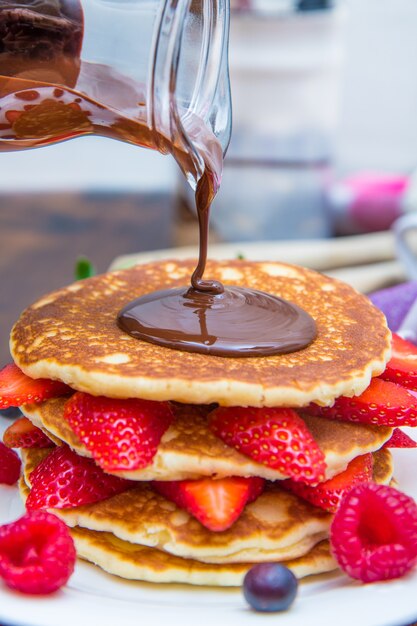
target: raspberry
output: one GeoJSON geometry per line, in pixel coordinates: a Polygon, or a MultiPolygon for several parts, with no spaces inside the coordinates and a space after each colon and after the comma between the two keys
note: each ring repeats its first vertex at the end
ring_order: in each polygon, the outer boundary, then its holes
{"type": "Polygon", "coordinates": [[[34,511],[26,514],[15,522],[0,527],[0,575],[8,586],[24,593],[35,594],[45,594],[54,592],[67,582],[74,569],[76,554],[73,540],[65,524],[55,516],[43,511],[34,511]]]}
{"type": "Polygon", "coordinates": [[[372,582],[400,577],[412,569],[417,562],[417,506],[413,499],[391,487],[369,483],[354,487],[343,499],[332,523],[330,536],[333,553],[341,568],[350,576],[365,582],[372,582]]]}
{"type": "Polygon", "coordinates": [[[15,484],[19,478],[20,472],[21,462],[16,452],[10,449],[0,442],[0,483],[11,485],[15,484]]]}

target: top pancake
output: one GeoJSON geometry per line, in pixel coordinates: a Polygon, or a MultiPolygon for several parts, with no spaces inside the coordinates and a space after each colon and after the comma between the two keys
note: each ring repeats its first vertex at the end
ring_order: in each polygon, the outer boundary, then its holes
{"type": "Polygon", "coordinates": [[[194,267],[193,261],[162,261],[102,275],[78,282],[44,297],[24,311],[12,331],[10,346],[15,363],[32,378],[42,377],[62,380],[75,389],[98,395],[118,398],[137,397],[156,400],[174,400],[185,403],[217,403],[227,406],[239,405],[260,406],[304,406],[313,401],[322,404],[330,404],[340,395],[358,395],[367,387],[371,377],[382,372],[390,355],[390,334],[383,315],[363,296],[345,284],[307,269],[275,262],[208,261],[206,275],[227,284],[246,286],[277,295],[298,305],[308,312],[316,322],[318,333],[316,340],[307,348],[290,354],[250,358],[229,358],[173,350],[132,338],[117,327],[116,318],[118,311],[130,301],[149,292],[186,285],[194,267]]]}

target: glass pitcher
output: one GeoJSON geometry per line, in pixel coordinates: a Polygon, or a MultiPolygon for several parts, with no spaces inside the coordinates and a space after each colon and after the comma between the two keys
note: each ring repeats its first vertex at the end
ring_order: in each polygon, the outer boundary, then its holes
{"type": "Polygon", "coordinates": [[[0,150],[14,150],[42,146],[80,136],[92,134],[105,136],[173,154],[194,189],[204,173],[210,170],[214,194],[220,182],[223,155],[229,142],[231,129],[231,112],[227,54],[229,15],[228,0],[27,0],[15,1],[1,0],[0,5],[0,150]]]}

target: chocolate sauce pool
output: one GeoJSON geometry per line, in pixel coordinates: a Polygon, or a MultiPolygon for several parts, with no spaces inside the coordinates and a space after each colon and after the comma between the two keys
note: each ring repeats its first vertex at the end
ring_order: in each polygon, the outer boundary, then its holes
{"type": "Polygon", "coordinates": [[[297,351],[307,346],[316,336],[315,324],[311,317],[300,308],[281,299],[265,293],[251,289],[233,286],[229,287],[219,294],[197,291],[193,288],[180,288],[155,292],[146,295],[127,305],[120,313],[118,321],[122,329],[137,338],[171,348],[220,356],[246,357],[263,356],[297,351]]]}

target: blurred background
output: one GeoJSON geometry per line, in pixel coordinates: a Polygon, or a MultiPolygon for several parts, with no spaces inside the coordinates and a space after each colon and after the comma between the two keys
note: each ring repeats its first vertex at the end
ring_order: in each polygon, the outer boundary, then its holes
{"type": "MultiPolygon", "coordinates": [[[[325,0],[234,0],[231,25],[230,58],[234,123],[232,140],[225,163],[224,180],[212,211],[212,242],[246,242],[292,240],[325,240],[386,230],[399,215],[417,208],[415,174],[417,167],[417,78],[417,3],[413,0],[347,0],[340,2],[325,0]]],[[[43,293],[73,281],[74,260],[80,255],[88,256],[99,272],[105,270],[116,256],[197,243],[197,233],[192,197],[173,158],[104,138],[81,138],[42,149],[0,154],[0,331],[1,335],[0,364],[8,360],[6,340],[10,328],[20,311],[43,293]]]]}

